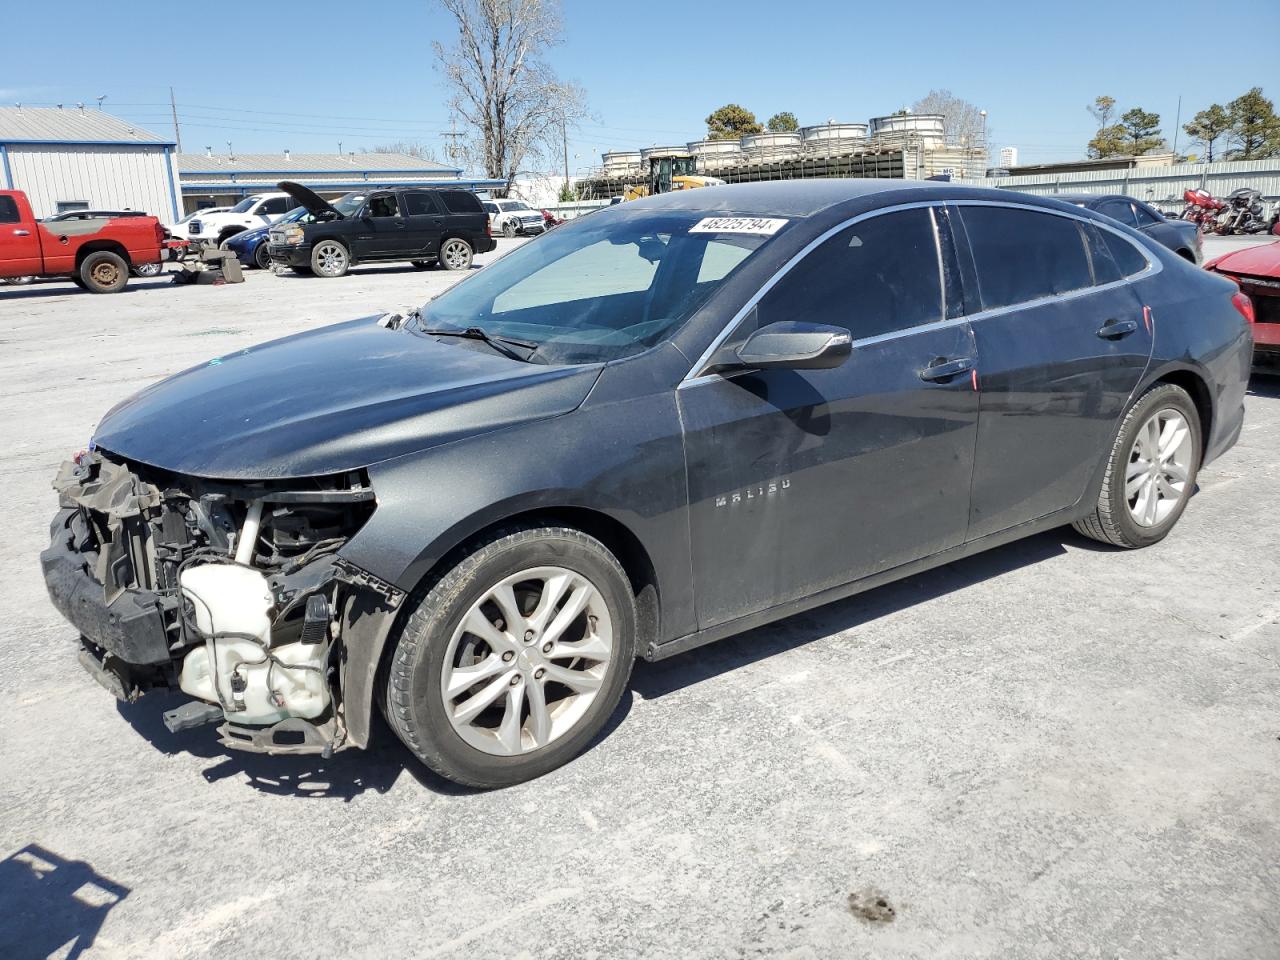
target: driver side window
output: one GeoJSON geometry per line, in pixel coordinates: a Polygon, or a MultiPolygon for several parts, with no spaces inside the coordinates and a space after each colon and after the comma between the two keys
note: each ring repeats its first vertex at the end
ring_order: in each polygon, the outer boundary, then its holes
{"type": "Polygon", "coordinates": [[[394,217],[398,215],[397,199],[393,194],[371,198],[368,205],[368,216],[375,218],[394,217]]]}
{"type": "Polygon", "coordinates": [[[913,208],[870,217],[843,229],[805,256],[756,304],[755,323],[738,335],[743,336],[759,327],[778,321],[801,321],[847,328],[856,341],[943,320],[945,316],[939,255],[932,211],[928,208],[913,208]]]}

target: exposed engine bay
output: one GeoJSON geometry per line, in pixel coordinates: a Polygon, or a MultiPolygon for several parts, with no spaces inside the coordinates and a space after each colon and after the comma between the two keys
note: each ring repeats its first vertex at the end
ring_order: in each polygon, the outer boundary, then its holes
{"type": "Polygon", "coordinates": [[[151,688],[178,689],[197,699],[164,715],[171,732],[217,721],[223,744],[269,753],[333,752],[347,740],[342,708],[343,612],[355,599],[394,610],[404,594],[339,558],[338,552],[374,512],[374,494],[363,471],[307,480],[226,483],[171,474],[93,451],[64,464],[55,482],[62,506],[52,526],[52,546],[41,555],[52,599],[82,634],[81,662],[97,680],[122,700],[133,701],[151,688]]]}

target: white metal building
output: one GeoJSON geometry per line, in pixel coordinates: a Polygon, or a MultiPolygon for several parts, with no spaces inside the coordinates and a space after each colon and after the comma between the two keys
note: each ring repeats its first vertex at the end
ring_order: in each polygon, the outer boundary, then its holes
{"type": "Polygon", "coordinates": [[[180,209],[173,158],[174,143],[102,111],[79,107],[67,108],[0,107],[0,186],[26,191],[37,218],[76,209],[125,209],[146,211],[166,222],[178,219],[180,209]]]}

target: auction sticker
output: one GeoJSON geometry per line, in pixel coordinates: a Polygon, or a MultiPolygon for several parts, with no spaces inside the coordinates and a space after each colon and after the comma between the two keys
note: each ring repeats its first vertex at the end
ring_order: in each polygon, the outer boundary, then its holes
{"type": "Polygon", "coordinates": [[[780,230],[788,221],[787,219],[744,217],[714,217],[703,219],[690,228],[690,233],[731,233],[750,234],[771,236],[780,230]]]}

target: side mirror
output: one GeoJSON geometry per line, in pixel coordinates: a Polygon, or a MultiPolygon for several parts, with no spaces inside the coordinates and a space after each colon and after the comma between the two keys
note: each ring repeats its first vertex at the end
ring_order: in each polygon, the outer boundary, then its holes
{"type": "Polygon", "coordinates": [[[736,362],[731,366],[745,368],[829,369],[840,366],[851,355],[851,335],[846,328],[798,321],[778,321],[759,328],[735,351],[736,362]]]}

